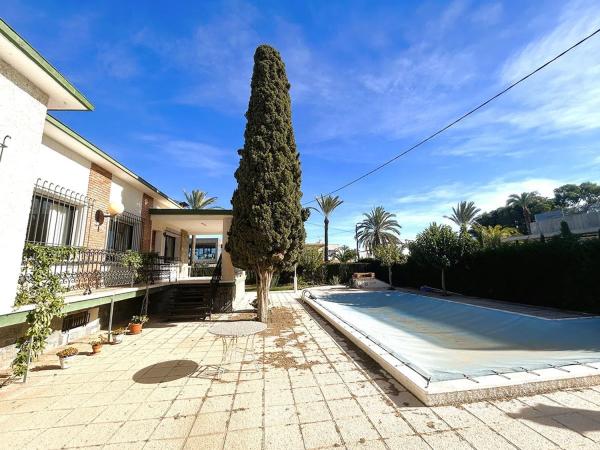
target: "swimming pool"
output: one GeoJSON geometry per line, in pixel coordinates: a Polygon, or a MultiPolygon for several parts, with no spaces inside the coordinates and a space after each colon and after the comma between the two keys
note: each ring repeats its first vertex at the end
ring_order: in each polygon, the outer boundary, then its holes
{"type": "Polygon", "coordinates": [[[600,361],[600,317],[584,317],[549,319],[398,291],[351,292],[319,291],[313,301],[343,322],[388,352],[429,381],[441,381],[517,372],[524,372],[576,364],[582,364],[600,361]]]}

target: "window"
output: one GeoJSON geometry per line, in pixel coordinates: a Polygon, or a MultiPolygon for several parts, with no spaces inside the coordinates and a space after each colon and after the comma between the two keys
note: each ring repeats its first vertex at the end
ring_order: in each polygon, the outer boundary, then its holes
{"type": "Polygon", "coordinates": [[[196,259],[201,261],[204,260],[215,260],[217,251],[215,244],[207,244],[201,243],[196,245],[196,259]]]}
{"type": "Polygon", "coordinates": [[[107,249],[119,251],[133,250],[138,251],[140,247],[141,231],[141,217],[135,215],[128,212],[123,213],[110,219],[107,241],[107,249]]]}
{"type": "Polygon", "coordinates": [[[27,242],[55,246],[82,246],[85,235],[85,219],[90,206],[90,201],[84,196],[50,183],[38,180],[34,189],[28,223],[26,238],[27,242]]]}
{"type": "Polygon", "coordinates": [[[172,236],[166,235],[165,234],[165,239],[164,256],[166,260],[173,259],[175,258],[175,248],[176,238],[172,236]]]}

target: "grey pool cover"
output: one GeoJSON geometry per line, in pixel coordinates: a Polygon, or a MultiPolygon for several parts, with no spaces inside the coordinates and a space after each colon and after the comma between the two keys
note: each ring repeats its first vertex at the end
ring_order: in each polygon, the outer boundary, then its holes
{"type": "Polygon", "coordinates": [[[402,292],[330,293],[318,293],[319,304],[411,366],[425,377],[435,381],[457,379],[466,376],[477,376],[537,369],[578,363],[600,361],[600,317],[587,317],[563,319],[547,319],[402,292]]]}

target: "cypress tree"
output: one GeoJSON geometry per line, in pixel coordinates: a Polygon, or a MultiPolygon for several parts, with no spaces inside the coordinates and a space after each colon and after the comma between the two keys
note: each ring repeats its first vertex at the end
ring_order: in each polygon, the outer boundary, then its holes
{"type": "Polygon", "coordinates": [[[291,102],[289,93],[290,85],[287,78],[284,64],[278,51],[267,45],[260,45],[255,52],[249,105],[245,116],[247,120],[244,147],[237,151],[241,158],[235,177],[238,184],[232,198],[233,216],[227,248],[231,255],[233,264],[238,268],[255,271],[257,278],[258,318],[265,323],[268,318],[268,298],[270,285],[274,272],[289,268],[297,261],[305,239],[304,222],[309,214],[301,208],[301,169],[291,121],[291,102]]]}

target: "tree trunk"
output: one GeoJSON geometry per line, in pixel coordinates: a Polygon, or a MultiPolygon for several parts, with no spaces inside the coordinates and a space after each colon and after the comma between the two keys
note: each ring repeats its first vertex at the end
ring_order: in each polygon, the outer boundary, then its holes
{"type": "Polygon", "coordinates": [[[441,270],[441,279],[443,295],[447,295],[446,287],[445,274],[445,270],[443,267],[441,270]]]}
{"type": "Polygon", "coordinates": [[[268,323],[269,299],[269,291],[272,277],[273,273],[272,270],[263,270],[265,269],[257,271],[258,280],[257,287],[257,312],[258,320],[264,323],[268,323]]]}
{"type": "Polygon", "coordinates": [[[529,210],[526,208],[523,209],[525,221],[526,226],[526,230],[527,234],[531,234],[531,218],[529,210]]]}
{"type": "Polygon", "coordinates": [[[325,240],[324,247],[324,261],[328,263],[329,258],[328,249],[328,231],[329,219],[325,216],[324,223],[324,242],[325,240]]]}
{"type": "Polygon", "coordinates": [[[388,266],[388,272],[389,288],[392,289],[393,289],[392,278],[392,265],[388,266]]]}

